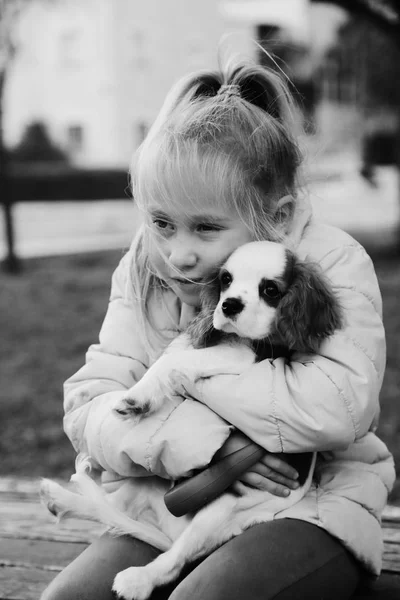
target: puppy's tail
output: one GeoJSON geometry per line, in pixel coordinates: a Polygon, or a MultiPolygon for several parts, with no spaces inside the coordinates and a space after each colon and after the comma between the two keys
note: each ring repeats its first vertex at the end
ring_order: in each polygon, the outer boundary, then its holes
{"type": "Polygon", "coordinates": [[[163,533],[154,527],[131,519],[108,503],[100,486],[95,483],[89,474],[91,466],[88,458],[77,464],[77,471],[71,478],[77,485],[80,493],[75,493],[64,488],[51,480],[45,479],[41,480],[40,492],[41,500],[48,510],[60,520],[64,518],[74,518],[91,520],[108,526],[110,534],[118,536],[127,534],[132,536],[156,547],[163,551],[168,550],[172,544],[171,540],[163,533]]]}

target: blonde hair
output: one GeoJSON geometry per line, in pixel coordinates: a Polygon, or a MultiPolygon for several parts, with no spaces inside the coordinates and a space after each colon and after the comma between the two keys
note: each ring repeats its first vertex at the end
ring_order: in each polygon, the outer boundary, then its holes
{"type": "MultiPolygon", "coordinates": [[[[142,145],[135,154],[131,168],[132,190],[136,206],[145,213],[150,201],[173,208],[177,186],[184,191],[188,204],[198,202],[198,198],[193,197],[193,190],[202,190],[206,197],[211,197],[229,210],[235,210],[257,240],[282,241],[293,218],[298,168],[301,162],[301,155],[297,142],[298,123],[293,102],[285,82],[276,72],[257,65],[243,63],[238,65],[229,65],[223,70],[214,72],[204,71],[184,77],[170,91],[158,116],[142,145]],[[276,202],[285,195],[294,198],[289,210],[276,211],[276,202]]],[[[135,244],[131,275],[140,310],[141,322],[147,349],[151,353],[162,344],[162,338],[151,325],[147,302],[150,292],[159,290],[162,284],[153,271],[146,252],[149,235],[145,225],[135,244]]]]}

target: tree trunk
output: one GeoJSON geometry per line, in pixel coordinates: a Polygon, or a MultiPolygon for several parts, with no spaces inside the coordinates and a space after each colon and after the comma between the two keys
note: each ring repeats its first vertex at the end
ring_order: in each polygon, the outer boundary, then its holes
{"type": "Polygon", "coordinates": [[[4,220],[4,227],[7,251],[3,264],[4,271],[15,274],[21,271],[21,264],[15,252],[15,241],[13,217],[13,208],[12,189],[9,174],[9,167],[8,154],[4,144],[3,115],[3,104],[6,75],[4,71],[0,73],[0,197],[3,210],[4,220]]]}

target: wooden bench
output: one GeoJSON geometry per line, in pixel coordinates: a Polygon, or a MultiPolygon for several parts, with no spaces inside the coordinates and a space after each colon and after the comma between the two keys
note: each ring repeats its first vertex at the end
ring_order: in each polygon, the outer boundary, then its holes
{"type": "MultiPolygon", "coordinates": [[[[38,480],[10,478],[0,478],[0,600],[38,600],[43,590],[59,571],[79,554],[98,534],[103,528],[85,521],[69,520],[65,524],[57,525],[55,520],[40,503],[38,497],[38,480]]],[[[400,507],[389,506],[385,509],[383,524],[385,545],[383,573],[378,581],[363,584],[354,597],[360,600],[366,598],[393,600],[400,598],[400,507]]]]}

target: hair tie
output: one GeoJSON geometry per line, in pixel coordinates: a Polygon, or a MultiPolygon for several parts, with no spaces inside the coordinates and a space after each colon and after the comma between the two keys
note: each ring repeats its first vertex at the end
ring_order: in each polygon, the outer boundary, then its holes
{"type": "Polygon", "coordinates": [[[235,96],[240,97],[241,95],[241,90],[239,85],[235,84],[222,84],[217,93],[217,95],[219,95],[224,96],[228,98],[232,96],[235,96]]]}

